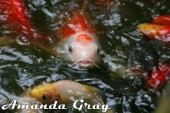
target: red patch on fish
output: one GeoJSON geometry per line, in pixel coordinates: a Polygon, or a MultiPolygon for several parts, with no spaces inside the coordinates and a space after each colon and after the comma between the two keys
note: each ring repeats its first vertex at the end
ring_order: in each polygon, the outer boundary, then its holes
{"type": "Polygon", "coordinates": [[[30,15],[26,13],[26,8],[22,1],[20,0],[1,0],[0,3],[0,13],[1,19],[0,21],[4,22],[7,27],[11,30],[15,32],[17,35],[21,34],[27,37],[29,37],[40,40],[46,40],[46,37],[43,35],[37,32],[32,26],[29,20],[30,16],[30,15]]]}
{"type": "Polygon", "coordinates": [[[164,36],[165,37],[169,36],[170,32],[170,27],[165,27],[161,28],[158,32],[159,37],[160,36],[164,36]]]}
{"type": "Polygon", "coordinates": [[[79,32],[86,31],[88,31],[90,33],[94,33],[94,28],[91,22],[90,21],[85,15],[79,13],[75,15],[62,27],[62,28],[60,32],[60,36],[61,38],[65,38],[70,36],[79,32]]]}
{"type": "Polygon", "coordinates": [[[170,42],[170,27],[165,27],[161,28],[158,32],[158,36],[161,36],[163,41],[166,42],[170,42]]]}
{"type": "Polygon", "coordinates": [[[81,34],[77,36],[79,37],[76,38],[76,41],[81,43],[82,44],[90,44],[88,43],[93,41],[91,37],[89,35],[85,34],[81,34]]]}
{"type": "Polygon", "coordinates": [[[92,38],[86,34],[80,34],[77,38],[76,40],[79,41],[81,40],[92,41],[92,38]]]}
{"type": "Polygon", "coordinates": [[[170,77],[170,64],[166,65],[162,65],[157,68],[154,67],[154,68],[151,75],[150,80],[149,78],[147,85],[148,83],[148,86],[154,89],[160,89],[166,82],[170,77]]]}
{"type": "Polygon", "coordinates": [[[170,26],[170,15],[163,15],[165,16],[161,16],[155,17],[153,22],[157,24],[162,24],[163,25],[170,26]]]}

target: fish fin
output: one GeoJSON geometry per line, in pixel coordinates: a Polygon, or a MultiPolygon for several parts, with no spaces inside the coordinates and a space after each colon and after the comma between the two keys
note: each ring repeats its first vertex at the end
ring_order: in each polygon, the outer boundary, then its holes
{"type": "Polygon", "coordinates": [[[82,9],[81,8],[80,13],[84,13],[87,8],[88,4],[89,6],[89,1],[87,0],[85,0],[83,4],[82,9]]]}
{"type": "Polygon", "coordinates": [[[57,57],[58,55],[57,51],[51,50],[53,49],[48,48],[45,46],[41,44],[36,42],[37,41],[31,41],[30,43],[43,50],[44,50],[50,54],[57,57]]]}

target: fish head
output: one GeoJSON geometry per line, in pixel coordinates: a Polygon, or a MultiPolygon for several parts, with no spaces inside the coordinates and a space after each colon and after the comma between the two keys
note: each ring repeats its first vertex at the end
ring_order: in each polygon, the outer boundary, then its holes
{"type": "Polygon", "coordinates": [[[59,33],[59,37],[63,40],[61,43],[62,46],[58,47],[61,48],[64,46],[64,49],[57,49],[59,50],[58,53],[61,53],[61,51],[63,52],[61,56],[66,60],[71,61],[72,64],[82,68],[98,67],[97,64],[99,60],[99,44],[97,43],[96,36],[96,31],[91,21],[88,17],[87,15],[83,14],[80,12],[76,12],[66,23],[61,29],[59,33]],[[65,52],[62,51],[64,50],[65,52]]]}
{"type": "Polygon", "coordinates": [[[99,59],[99,46],[97,42],[94,37],[95,36],[93,36],[89,34],[83,33],[79,33],[81,34],[76,35],[70,42],[68,45],[68,48],[67,48],[71,58],[75,65],[76,65],[83,68],[92,67],[97,66],[97,63],[99,59]]]}
{"type": "Polygon", "coordinates": [[[47,84],[43,84],[34,88],[29,92],[30,96],[36,99],[44,104],[50,104],[54,102],[55,101],[60,101],[61,98],[59,92],[58,93],[57,89],[54,84],[46,83],[47,84]]]}

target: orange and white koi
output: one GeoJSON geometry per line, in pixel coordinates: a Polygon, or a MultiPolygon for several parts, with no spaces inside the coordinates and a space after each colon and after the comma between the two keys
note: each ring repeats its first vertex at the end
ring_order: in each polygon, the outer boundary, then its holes
{"type": "Polygon", "coordinates": [[[148,23],[140,24],[138,27],[139,31],[147,36],[151,39],[156,39],[161,40],[167,43],[170,43],[170,16],[166,15],[167,16],[159,16],[154,18],[153,23],[148,23]]]}
{"type": "Polygon", "coordinates": [[[138,27],[138,28],[140,31],[141,32],[146,35],[151,39],[154,39],[161,40],[167,43],[170,43],[170,27],[165,26],[161,25],[154,24],[148,23],[144,23],[146,24],[140,24],[138,27]]]}

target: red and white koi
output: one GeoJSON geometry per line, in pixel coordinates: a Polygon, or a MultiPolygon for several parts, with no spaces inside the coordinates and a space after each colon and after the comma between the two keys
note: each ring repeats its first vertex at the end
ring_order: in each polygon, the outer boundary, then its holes
{"type": "Polygon", "coordinates": [[[170,78],[170,64],[163,64],[157,67],[153,67],[153,69],[151,74],[148,79],[146,76],[148,74],[142,70],[138,68],[130,68],[129,71],[132,75],[139,76],[145,80],[147,84],[148,87],[152,88],[158,90],[156,89],[161,89],[164,85],[170,78]]]}
{"type": "Polygon", "coordinates": [[[151,76],[147,82],[147,85],[152,88],[155,89],[159,89],[165,84],[168,79],[169,81],[170,75],[170,64],[166,64],[168,65],[160,65],[158,68],[154,67],[152,72],[151,76]]]}
{"type": "Polygon", "coordinates": [[[93,25],[91,21],[86,15],[81,12],[76,12],[72,17],[68,19],[68,20],[65,24],[60,30],[59,36],[61,40],[61,41],[57,49],[57,52],[63,54],[62,57],[68,60],[73,62],[80,67],[91,67],[96,66],[98,67],[96,63],[98,62],[99,56],[99,45],[97,41],[97,38],[95,30],[93,25]]]}
{"type": "Polygon", "coordinates": [[[46,40],[46,37],[35,30],[33,26],[31,24],[29,18],[30,20],[30,15],[26,12],[26,8],[23,2],[21,1],[23,0],[0,0],[0,21],[6,25],[6,27],[12,31],[13,31],[18,35],[22,35],[28,38],[29,37],[30,39],[45,40],[46,40]]]}
{"type": "MultiPolygon", "coordinates": [[[[156,39],[161,40],[168,44],[169,46],[170,42],[170,15],[165,15],[163,16],[159,16],[154,18],[153,23],[148,23],[140,24],[138,27],[139,31],[146,35],[147,36],[151,39],[156,39]]],[[[165,64],[167,65],[161,65],[156,68],[157,67],[154,67],[152,72],[151,76],[147,82],[147,85],[152,88],[155,89],[160,89],[166,82],[169,79],[170,75],[170,64],[165,64]]]]}

